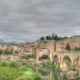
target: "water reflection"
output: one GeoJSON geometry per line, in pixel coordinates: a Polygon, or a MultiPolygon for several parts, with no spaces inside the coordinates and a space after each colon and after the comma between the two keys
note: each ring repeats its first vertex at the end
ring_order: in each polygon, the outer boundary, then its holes
{"type": "MultiPolygon", "coordinates": [[[[35,70],[39,73],[42,80],[69,80],[66,74],[68,72],[63,72],[56,70],[51,70],[42,68],[41,70],[41,68],[39,69],[35,70]]],[[[76,80],[80,80],[80,79],[73,79],[76,80]]]]}

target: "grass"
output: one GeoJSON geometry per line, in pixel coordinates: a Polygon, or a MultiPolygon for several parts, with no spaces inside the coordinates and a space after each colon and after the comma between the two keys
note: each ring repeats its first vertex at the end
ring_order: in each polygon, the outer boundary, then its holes
{"type": "Polygon", "coordinates": [[[29,65],[23,64],[19,62],[6,60],[1,60],[0,63],[0,80],[37,80],[38,76],[38,75],[39,74],[34,71],[33,70],[29,65]]]}

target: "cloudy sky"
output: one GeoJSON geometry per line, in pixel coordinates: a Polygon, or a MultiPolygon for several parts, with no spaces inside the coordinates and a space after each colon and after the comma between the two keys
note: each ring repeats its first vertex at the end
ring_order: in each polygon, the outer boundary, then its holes
{"type": "Polygon", "coordinates": [[[40,36],[49,34],[53,33],[53,32],[58,34],[62,36],[68,35],[67,36],[76,34],[80,34],[80,0],[0,0],[0,39],[2,39],[6,41],[30,41],[38,39],[40,36]]]}

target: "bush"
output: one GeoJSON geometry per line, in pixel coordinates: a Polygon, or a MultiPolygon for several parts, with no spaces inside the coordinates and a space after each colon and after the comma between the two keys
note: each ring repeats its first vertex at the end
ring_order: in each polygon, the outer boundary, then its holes
{"type": "Polygon", "coordinates": [[[71,51],[71,48],[69,44],[68,43],[65,49],[69,51],[71,51]]]}
{"type": "Polygon", "coordinates": [[[0,65],[0,67],[5,67],[9,66],[9,62],[6,60],[1,60],[0,65]]]}
{"type": "Polygon", "coordinates": [[[43,55],[38,59],[42,60],[40,59],[49,59],[49,56],[47,55],[43,55]]]}
{"type": "Polygon", "coordinates": [[[3,52],[3,50],[0,50],[0,54],[4,53],[3,52]]]}
{"type": "Polygon", "coordinates": [[[40,77],[36,77],[35,80],[41,80],[41,78],[40,77]]]}
{"type": "Polygon", "coordinates": [[[5,51],[4,49],[4,54],[7,55],[13,54],[13,50],[10,50],[6,49],[5,51]]]}
{"type": "Polygon", "coordinates": [[[18,63],[15,61],[10,61],[9,64],[10,67],[16,68],[20,66],[19,63],[18,63]]]}
{"type": "Polygon", "coordinates": [[[70,57],[66,55],[66,56],[62,59],[68,63],[72,62],[71,61],[70,57]]]}
{"type": "Polygon", "coordinates": [[[20,58],[24,59],[35,58],[36,58],[36,55],[32,54],[27,54],[29,55],[24,55],[20,58]]]}
{"type": "Polygon", "coordinates": [[[43,37],[41,37],[40,40],[45,40],[45,38],[43,37]]]}
{"type": "Polygon", "coordinates": [[[38,76],[38,74],[34,71],[33,70],[31,67],[24,65],[22,63],[14,61],[5,60],[1,60],[0,63],[0,80],[35,80],[38,76]]]}
{"type": "Polygon", "coordinates": [[[80,48],[75,47],[77,48],[73,49],[76,51],[80,51],[80,48]]]}

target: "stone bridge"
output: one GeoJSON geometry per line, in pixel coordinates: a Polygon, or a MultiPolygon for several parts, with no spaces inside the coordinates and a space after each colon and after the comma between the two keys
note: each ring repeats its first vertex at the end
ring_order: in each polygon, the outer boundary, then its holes
{"type": "Polygon", "coordinates": [[[67,59],[70,63],[71,64],[72,64],[80,66],[80,52],[78,51],[69,51],[71,52],[67,51],[62,51],[64,50],[60,51],[56,51],[54,45],[50,44],[49,46],[48,44],[48,47],[42,50],[38,49],[38,52],[36,60],[39,61],[39,57],[44,54],[48,54],[49,58],[51,63],[55,62],[59,62],[57,63],[60,64],[61,68],[65,62],[66,64],[67,59]]]}
{"type": "Polygon", "coordinates": [[[75,65],[79,67],[80,65],[80,52],[71,51],[71,52],[66,51],[63,51],[59,52],[55,52],[53,56],[53,62],[58,62],[62,68],[63,64],[64,66],[67,60],[69,63],[69,64],[75,65]]]}
{"type": "Polygon", "coordinates": [[[53,61],[56,56],[61,64],[62,62],[63,64],[65,57],[66,59],[66,55],[69,59],[70,58],[72,64],[74,64],[76,60],[79,60],[80,56],[80,52],[70,51],[72,52],[66,51],[60,51],[58,52],[54,52],[53,59],[53,61]]]}

